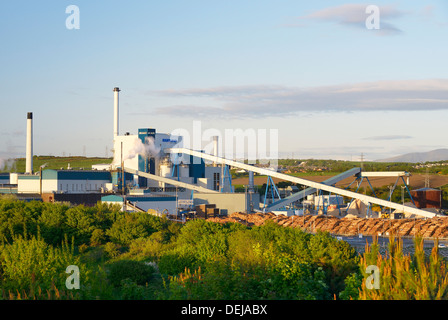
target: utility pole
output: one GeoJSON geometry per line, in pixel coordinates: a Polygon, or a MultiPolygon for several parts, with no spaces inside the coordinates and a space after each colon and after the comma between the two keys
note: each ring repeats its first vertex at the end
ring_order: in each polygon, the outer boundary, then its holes
{"type": "Polygon", "coordinates": [[[402,190],[402,203],[404,206],[404,191],[406,187],[407,186],[401,186],[402,190]]]}
{"type": "Polygon", "coordinates": [[[364,167],[363,169],[364,166],[364,162],[363,164],[364,160],[364,155],[365,154],[361,153],[361,159],[360,157],[361,163],[361,169],[363,172],[364,167]]]}
{"type": "MultiPolygon", "coordinates": [[[[390,185],[389,186],[390,192],[390,196],[389,200],[391,204],[392,202],[392,197],[393,189],[394,187],[390,185]]],[[[391,212],[391,208],[389,208],[389,217],[390,219],[391,212]]]]}

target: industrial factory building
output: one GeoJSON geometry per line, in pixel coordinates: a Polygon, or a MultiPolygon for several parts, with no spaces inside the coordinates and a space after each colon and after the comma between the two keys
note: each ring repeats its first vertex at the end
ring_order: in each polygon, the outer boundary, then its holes
{"type": "MultiPolygon", "coordinates": [[[[260,196],[233,193],[231,179],[223,180],[225,167],[214,164],[206,164],[203,158],[190,155],[183,155],[166,152],[172,148],[182,146],[182,137],[174,137],[169,134],[157,132],[155,128],[139,128],[135,134],[127,132],[119,135],[119,88],[114,88],[114,116],[113,133],[114,159],[111,164],[101,164],[93,165],[91,170],[75,170],[71,169],[57,170],[41,168],[40,172],[33,172],[33,115],[30,111],[27,115],[26,166],[26,173],[10,173],[0,174],[0,193],[12,193],[22,196],[31,195],[41,197],[43,201],[53,202],[60,201],[68,201],[74,204],[94,205],[98,201],[120,205],[123,210],[168,212],[175,215],[178,210],[189,211],[200,205],[214,205],[223,214],[247,210],[252,207],[258,208],[260,196]],[[188,206],[182,205],[189,202],[188,206]]],[[[218,140],[214,138],[216,156],[218,140]]]]}
{"type": "Polygon", "coordinates": [[[290,204],[301,202],[304,209],[306,203],[325,213],[329,209],[335,209],[340,213],[344,206],[344,198],[355,199],[355,204],[361,203],[368,209],[374,204],[426,217],[434,217],[436,213],[426,211],[421,209],[428,204],[440,208],[440,195],[430,190],[418,190],[415,194],[416,206],[404,206],[384,200],[335,187],[337,182],[352,176],[359,182],[370,177],[381,175],[393,176],[403,180],[409,174],[405,172],[364,172],[359,168],[354,168],[319,183],[244,163],[218,157],[218,137],[213,137],[213,154],[207,154],[202,150],[184,149],[182,137],[158,132],[155,127],[138,128],[134,134],[127,132],[120,135],[119,128],[119,87],[113,90],[114,119],[113,134],[114,158],[112,164],[99,164],[92,166],[92,170],[55,170],[42,168],[37,172],[33,173],[33,115],[30,111],[27,115],[26,157],[26,173],[0,174],[0,193],[13,193],[29,199],[39,198],[48,202],[68,201],[74,204],[93,205],[99,201],[120,205],[123,210],[175,215],[199,212],[206,217],[210,214],[226,215],[235,212],[273,212],[277,214],[294,215],[305,210],[298,210],[290,204]],[[268,187],[262,203],[259,193],[254,191],[254,173],[267,176],[269,182],[274,178],[305,186],[304,190],[280,194],[272,181],[271,198],[267,199],[268,187]],[[232,184],[230,172],[231,167],[249,172],[249,184],[243,193],[235,193],[232,184]]]}
{"type": "Polygon", "coordinates": [[[17,189],[18,193],[85,193],[100,192],[104,191],[111,182],[111,173],[107,171],[62,170],[61,170],[43,170],[41,175],[27,175],[25,174],[17,176],[17,189]]]}

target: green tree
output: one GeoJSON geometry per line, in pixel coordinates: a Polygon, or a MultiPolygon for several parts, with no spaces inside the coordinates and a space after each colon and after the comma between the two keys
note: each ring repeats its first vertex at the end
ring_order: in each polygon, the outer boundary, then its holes
{"type": "Polygon", "coordinates": [[[149,282],[151,277],[155,270],[151,265],[148,265],[143,262],[130,260],[120,260],[110,264],[108,268],[109,272],[108,277],[109,280],[113,286],[117,287],[121,285],[123,280],[128,279],[132,282],[134,282],[138,285],[144,285],[149,282]]]}

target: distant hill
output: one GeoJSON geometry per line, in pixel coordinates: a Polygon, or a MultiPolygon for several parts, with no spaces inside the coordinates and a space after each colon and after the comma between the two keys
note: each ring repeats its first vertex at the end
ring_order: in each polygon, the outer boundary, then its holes
{"type": "Polygon", "coordinates": [[[448,149],[437,149],[432,151],[424,152],[420,152],[410,153],[398,156],[385,159],[375,160],[378,162],[406,162],[411,163],[426,162],[430,162],[448,160],[448,149]]]}
{"type": "MultiPolygon", "coordinates": [[[[45,165],[45,169],[57,169],[66,168],[69,166],[73,169],[77,169],[90,170],[93,164],[107,163],[111,163],[113,159],[112,158],[94,157],[68,156],[70,157],[47,156],[43,155],[36,156],[36,154],[33,158],[33,171],[35,172],[39,171],[40,167],[41,166],[45,165]]],[[[19,158],[15,159],[10,159],[9,165],[0,167],[0,172],[24,172],[26,167],[25,162],[26,162],[25,158],[19,158]]]]}

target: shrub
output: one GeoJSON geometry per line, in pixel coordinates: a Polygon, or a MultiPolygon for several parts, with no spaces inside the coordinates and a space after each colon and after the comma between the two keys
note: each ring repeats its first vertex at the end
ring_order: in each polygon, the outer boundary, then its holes
{"type": "Polygon", "coordinates": [[[92,235],[90,239],[90,244],[93,246],[98,246],[102,244],[103,244],[106,239],[106,237],[105,232],[101,229],[95,229],[94,231],[93,229],[92,235]]]}
{"type": "Polygon", "coordinates": [[[85,207],[81,205],[68,209],[65,214],[65,224],[67,229],[67,233],[71,238],[71,236],[75,237],[75,243],[78,245],[83,244],[89,244],[92,233],[95,228],[93,215],[91,209],[85,207]]]}
{"type": "Polygon", "coordinates": [[[65,270],[70,265],[76,265],[81,269],[82,265],[78,256],[74,256],[74,248],[69,246],[67,239],[59,249],[47,244],[40,236],[33,236],[29,239],[20,235],[15,237],[12,244],[4,245],[1,251],[0,262],[0,267],[3,280],[0,286],[4,289],[22,290],[32,287],[39,287],[43,290],[52,288],[53,282],[57,288],[61,288],[65,287],[65,281],[67,277],[65,270]]]}
{"type": "Polygon", "coordinates": [[[143,262],[131,260],[120,260],[110,264],[109,268],[109,273],[108,278],[111,284],[116,287],[120,286],[122,284],[122,280],[128,279],[132,282],[134,282],[138,285],[145,285],[149,280],[155,270],[151,265],[148,265],[143,262]]]}
{"type": "Polygon", "coordinates": [[[121,281],[121,299],[124,300],[143,300],[145,297],[145,289],[144,287],[139,285],[135,282],[129,279],[124,279],[122,280],[121,281]]]}
{"type": "Polygon", "coordinates": [[[389,240],[389,249],[388,254],[384,257],[378,253],[378,245],[376,241],[370,246],[366,245],[366,250],[360,262],[360,270],[363,277],[359,298],[363,300],[443,300],[448,299],[448,269],[446,260],[439,256],[437,240],[436,241],[429,257],[426,257],[423,246],[423,238],[418,238],[414,239],[415,252],[413,256],[403,254],[401,240],[396,241],[392,236],[389,240]],[[376,265],[379,269],[379,289],[367,289],[366,282],[370,275],[366,272],[368,265],[376,265]]]}
{"type": "Polygon", "coordinates": [[[120,250],[121,246],[112,242],[107,242],[104,246],[104,250],[110,259],[111,258],[115,258],[119,256],[121,254],[120,250]]]}
{"type": "Polygon", "coordinates": [[[155,217],[145,213],[125,213],[118,216],[116,221],[112,225],[110,229],[105,232],[110,237],[113,242],[123,245],[127,245],[134,239],[147,237],[153,233],[166,228],[167,222],[157,217],[155,217]]]}
{"type": "Polygon", "coordinates": [[[198,263],[194,253],[181,249],[176,249],[167,252],[163,254],[160,258],[158,263],[159,269],[162,274],[171,275],[176,275],[186,270],[186,268],[194,270],[198,265],[198,263]]]}

